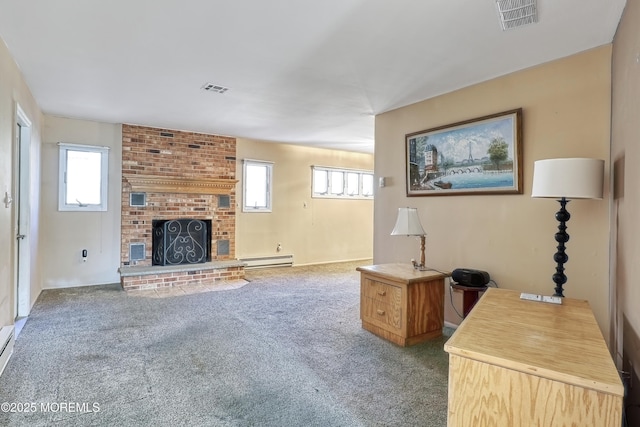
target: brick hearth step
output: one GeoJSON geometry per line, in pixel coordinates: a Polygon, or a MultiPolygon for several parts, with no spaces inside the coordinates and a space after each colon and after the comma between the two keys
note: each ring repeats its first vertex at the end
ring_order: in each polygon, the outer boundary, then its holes
{"type": "Polygon", "coordinates": [[[236,260],[227,261],[215,261],[204,263],[161,266],[124,266],[119,268],[121,280],[121,285],[124,290],[137,290],[189,285],[209,284],[215,281],[225,280],[227,281],[244,279],[244,262],[236,260]]]}

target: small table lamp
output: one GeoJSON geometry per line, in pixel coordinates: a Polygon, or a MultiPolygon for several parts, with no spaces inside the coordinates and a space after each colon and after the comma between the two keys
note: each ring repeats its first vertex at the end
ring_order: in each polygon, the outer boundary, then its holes
{"type": "Polygon", "coordinates": [[[554,217],[559,221],[558,231],[555,235],[555,239],[558,244],[556,253],[553,258],[557,263],[556,272],[552,277],[556,285],[554,296],[564,297],[563,292],[563,285],[567,280],[564,270],[564,263],[568,262],[568,257],[565,253],[565,243],[569,240],[569,236],[566,232],[566,223],[570,218],[570,213],[565,209],[569,199],[602,199],[603,195],[604,165],[604,160],[585,158],[560,158],[535,161],[533,178],[532,197],[551,198],[557,198],[561,207],[554,217]]]}
{"type": "Polygon", "coordinates": [[[419,236],[421,242],[420,265],[413,264],[415,268],[425,269],[425,239],[426,233],[421,224],[419,218],[416,208],[411,208],[407,207],[398,209],[398,214],[395,226],[392,231],[391,235],[419,236]]]}

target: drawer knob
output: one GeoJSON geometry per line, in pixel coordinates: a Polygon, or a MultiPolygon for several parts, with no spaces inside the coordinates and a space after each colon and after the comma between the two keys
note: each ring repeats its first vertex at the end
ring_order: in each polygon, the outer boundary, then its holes
{"type": "Polygon", "coordinates": [[[385,314],[385,311],[383,310],[377,309],[376,311],[378,315],[382,315],[381,316],[385,314]]]}
{"type": "Polygon", "coordinates": [[[381,296],[385,296],[386,295],[386,291],[382,290],[382,291],[380,290],[376,292],[378,293],[377,294],[381,296]]]}

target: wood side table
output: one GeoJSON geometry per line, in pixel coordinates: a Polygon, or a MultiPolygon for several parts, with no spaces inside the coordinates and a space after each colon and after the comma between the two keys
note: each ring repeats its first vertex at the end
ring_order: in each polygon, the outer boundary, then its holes
{"type": "Polygon", "coordinates": [[[402,346],[408,346],[441,336],[444,323],[444,280],[449,274],[433,271],[422,271],[414,269],[411,264],[382,264],[356,268],[361,272],[361,300],[360,315],[363,328],[383,338],[402,346]]]}
{"type": "Polygon", "coordinates": [[[467,286],[456,283],[451,283],[451,288],[455,290],[463,291],[463,318],[466,318],[469,313],[474,306],[477,302],[479,298],[479,292],[483,292],[487,290],[487,286],[476,287],[472,286],[467,286]]]}

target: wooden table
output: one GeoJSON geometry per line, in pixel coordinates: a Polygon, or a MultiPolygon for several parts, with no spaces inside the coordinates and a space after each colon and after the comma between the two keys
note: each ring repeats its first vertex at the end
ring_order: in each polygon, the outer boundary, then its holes
{"type": "Polygon", "coordinates": [[[479,298],[479,293],[487,290],[487,286],[467,286],[456,283],[451,283],[451,288],[455,290],[461,291],[463,294],[463,318],[466,318],[469,313],[474,306],[477,302],[479,298]]]}
{"type": "Polygon", "coordinates": [[[611,426],[620,427],[622,418],[623,385],[589,305],[586,301],[564,298],[562,305],[522,300],[518,291],[489,288],[445,345],[445,351],[449,352],[448,426],[611,426]]]}
{"type": "Polygon", "coordinates": [[[444,323],[444,279],[448,274],[435,271],[418,271],[408,264],[386,264],[358,267],[357,270],[361,272],[361,306],[360,315],[363,328],[403,347],[441,336],[444,323]]]}

